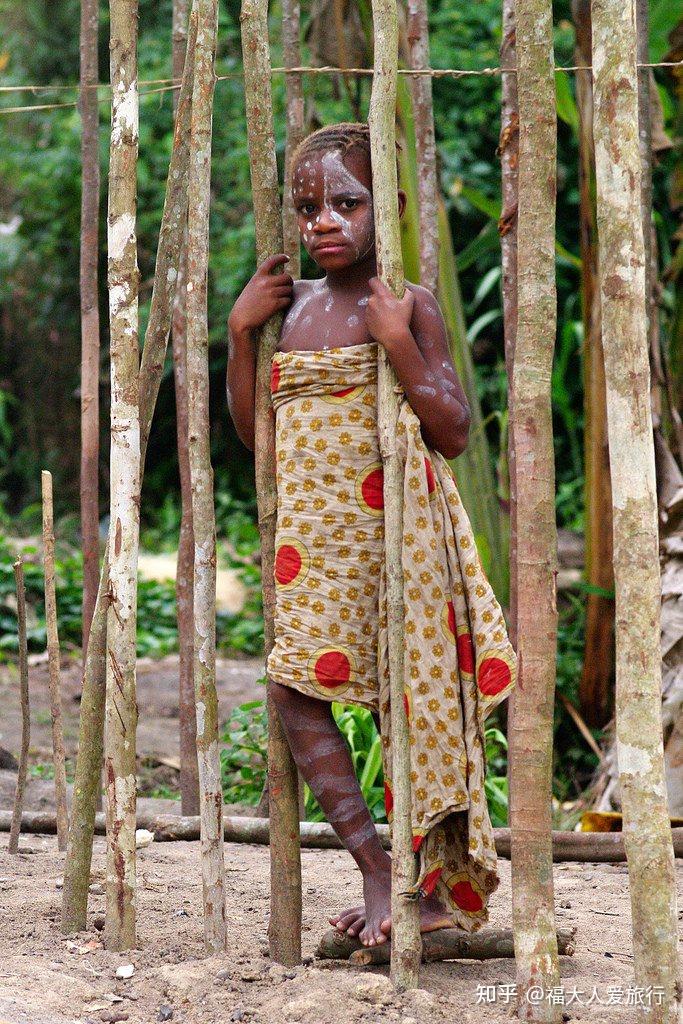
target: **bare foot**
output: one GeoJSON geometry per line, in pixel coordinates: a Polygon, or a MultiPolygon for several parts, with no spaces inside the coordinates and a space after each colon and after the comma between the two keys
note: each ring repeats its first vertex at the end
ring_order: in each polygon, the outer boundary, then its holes
{"type": "MultiPolygon", "coordinates": [[[[420,929],[422,933],[455,926],[455,921],[438,898],[433,894],[428,897],[420,899],[420,929]]],[[[341,932],[345,931],[351,936],[357,936],[366,923],[365,906],[361,906],[350,908],[327,920],[341,932]]],[[[391,927],[390,914],[379,926],[386,937],[390,935],[391,927]]]]}

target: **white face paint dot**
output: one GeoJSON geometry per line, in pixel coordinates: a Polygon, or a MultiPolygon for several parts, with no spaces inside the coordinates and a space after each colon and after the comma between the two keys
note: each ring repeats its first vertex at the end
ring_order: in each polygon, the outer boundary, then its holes
{"type": "Polygon", "coordinates": [[[354,315],[350,315],[347,320],[347,325],[351,327],[356,326],[359,322],[359,318],[354,315]]]}
{"type": "Polygon", "coordinates": [[[311,231],[312,229],[312,224],[311,222],[307,222],[306,226],[308,231],[311,231]]]}
{"type": "Polygon", "coordinates": [[[367,296],[360,299],[357,304],[361,307],[366,306],[367,306],[369,301],[369,296],[368,298],[367,296]]]}

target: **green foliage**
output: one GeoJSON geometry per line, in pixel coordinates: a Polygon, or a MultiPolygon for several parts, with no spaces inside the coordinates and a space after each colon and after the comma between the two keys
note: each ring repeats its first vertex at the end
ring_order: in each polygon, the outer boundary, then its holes
{"type": "MultiPolygon", "coordinates": [[[[221,765],[224,801],[256,805],[262,793],[267,771],[267,712],[264,700],[255,700],[243,704],[233,710],[222,734],[221,765]]],[[[332,715],[347,743],[363,796],[376,823],[386,823],[381,743],[371,712],[359,706],[332,702],[332,715]]],[[[495,726],[485,731],[486,755],[488,767],[485,786],[492,823],[496,827],[506,825],[508,800],[507,792],[506,759],[507,742],[502,732],[495,726]]],[[[309,787],[304,785],[306,821],[326,821],[325,816],[309,787]]],[[[259,681],[265,683],[265,676],[259,681]]]]}

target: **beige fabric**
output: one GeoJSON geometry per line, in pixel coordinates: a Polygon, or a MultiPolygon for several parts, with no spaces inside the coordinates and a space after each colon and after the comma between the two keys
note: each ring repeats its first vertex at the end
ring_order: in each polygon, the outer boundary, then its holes
{"type": "MultiPolygon", "coordinates": [[[[367,343],[318,351],[276,352],[272,360],[271,390],[276,419],[278,511],[275,550],[275,642],[266,664],[268,678],[316,697],[380,711],[387,814],[392,821],[391,741],[387,649],[382,462],[377,439],[377,343],[367,343]]],[[[420,864],[415,893],[438,891],[462,928],[475,932],[488,918],[488,900],[498,884],[495,849],[485,793],[484,718],[508,695],[516,681],[516,658],[508,639],[501,610],[482,569],[469,520],[459,497],[454,475],[444,457],[424,446],[418,419],[403,394],[397,427],[397,447],[404,466],[403,552],[405,631],[405,697],[410,729],[413,837],[420,864]]]]}

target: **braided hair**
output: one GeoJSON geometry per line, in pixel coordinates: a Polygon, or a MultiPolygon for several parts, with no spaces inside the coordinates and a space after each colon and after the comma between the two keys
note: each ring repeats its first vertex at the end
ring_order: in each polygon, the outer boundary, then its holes
{"type": "MultiPolygon", "coordinates": [[[[357,148],[367,154],[368,162],[371,162],[371,153],[370,132],[368,124],[364,122],[341,122],[335,124],[324,126],[311,133],[300,142],[294,151],[291,158],[292,169],[302,160],[311,155],[332,151],[339,151],[343,157],[349,152],[357,148]]],[[[398,154],[401,148],[400,144],[396,142],[397,158],[397,177],[399,173],[398,154]]]]}

